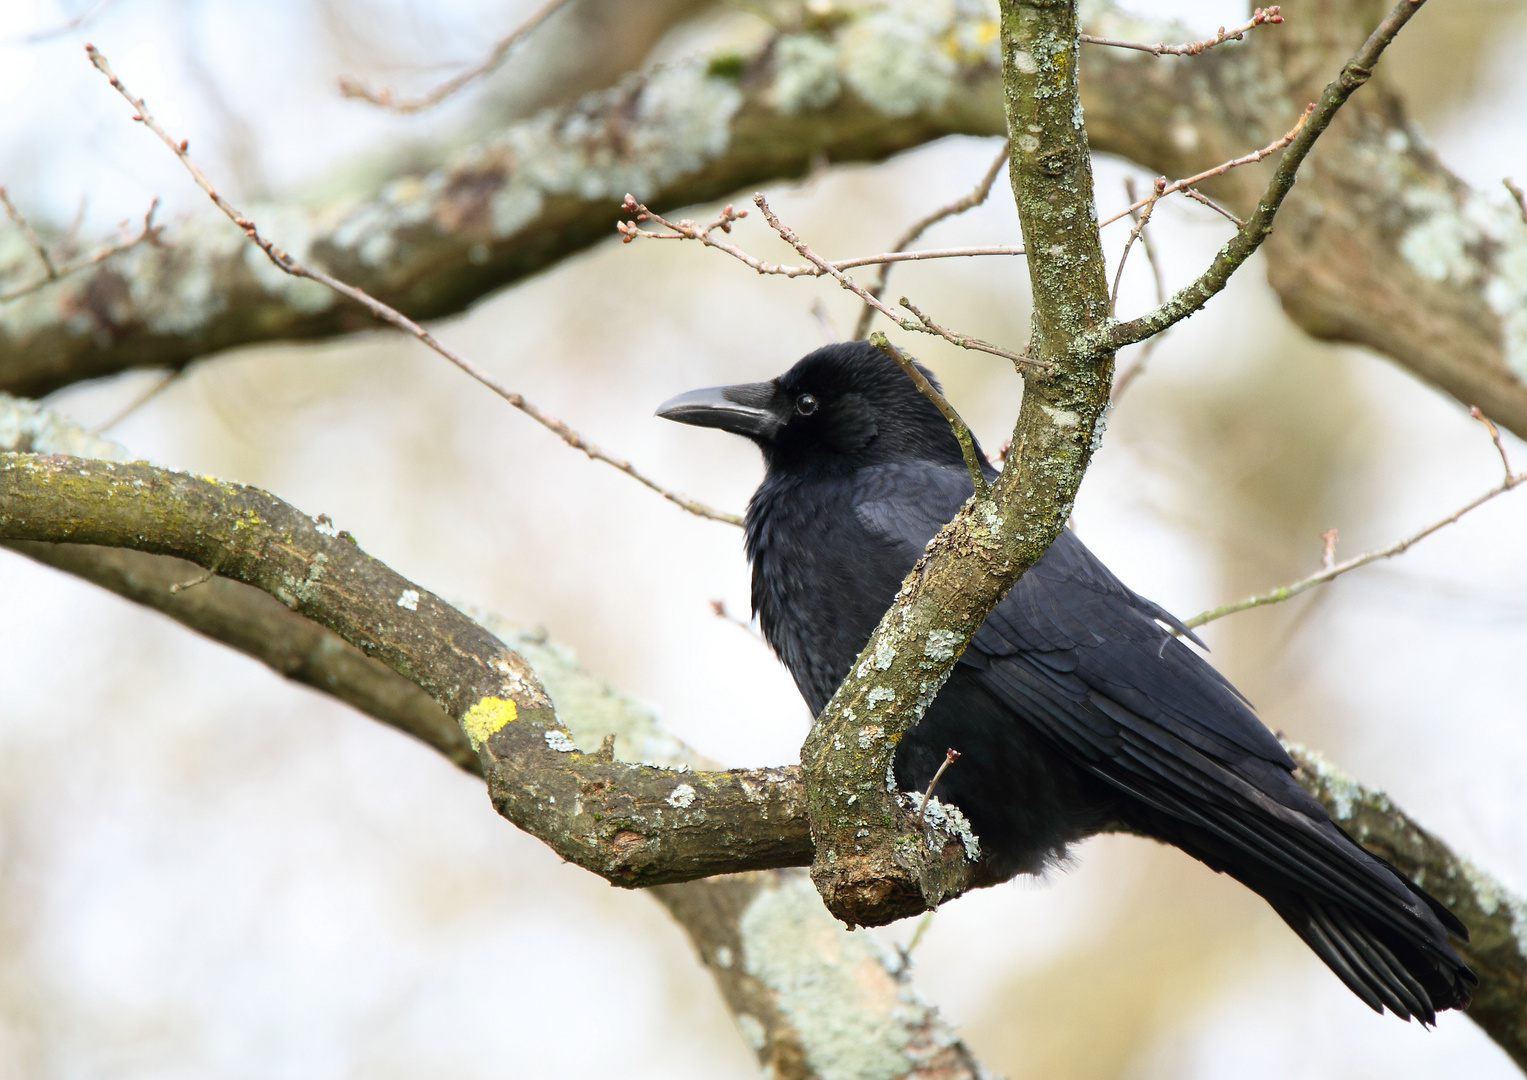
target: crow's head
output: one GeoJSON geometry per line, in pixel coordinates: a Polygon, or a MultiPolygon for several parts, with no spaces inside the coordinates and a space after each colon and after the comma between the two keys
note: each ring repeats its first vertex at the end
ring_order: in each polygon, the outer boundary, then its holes
{"type": "MultiPolygon", "coordinates": [[[[851,469],[878,462],[919,459],[957,464],[962,461],[959,446],[944,418],[895,363],[866,341],[832,344],[808,354],[784,374],[771,381],[695,390],[672,398],[657,409],[657,416],[692,425],[718,428],[751,438],[761,449],[772,469],[820,466],[851,469]]],[[[920,367],[926,377],[937,385],[932,373],[920,367]]]]}

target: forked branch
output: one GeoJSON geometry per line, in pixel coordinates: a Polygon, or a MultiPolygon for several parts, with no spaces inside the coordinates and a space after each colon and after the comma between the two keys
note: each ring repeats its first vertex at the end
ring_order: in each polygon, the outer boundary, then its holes
{"type": "Polygon", "coordinates": [[[1200,277],[1147,315],[1111,326],[1105,340],[1116,349],[1158,333],[1196,311],[1225,287],[1231,275],[1245,263],[1271,232],[1273,220],[1294,183],[1297,172],[1319,138],[1351,95],[1371,78],[1373,69],[1385,49],[1426,0],[1400,0],[1322,93],[1320,101],[1307,110],[1300,124],[1292,132],[1274,175],[1250,219],[1222,249],[1200,277]]]}

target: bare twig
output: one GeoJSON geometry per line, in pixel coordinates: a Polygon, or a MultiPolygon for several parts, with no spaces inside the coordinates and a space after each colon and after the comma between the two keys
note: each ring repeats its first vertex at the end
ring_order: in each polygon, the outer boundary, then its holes
{"type": "Polygon", "coordinates": [[[58,273],[45,245],[37,235],[28,221],[12,203],[4,186],[0,184],[0,203],[3,203],[6,213],[21,231],[28,244],[43,264],[49,281],[58,278],[58,273]]]}
{"type": "MultiPolygon", "coordinates": [[[[1280,150],[1290,145],[1299,134],[1317,106],[1311,104],[1301,115],[1297,123],[1285,134],[1265,147],[1241,157],[1224,162],[1208,170],[1166,185],[1145,198],[1136,201],[1126,208],[1110,216],[1099,223],[1099,228],[1105,227],[1141,209],[1149,202],[1187,189],[1204,180],[1224,174],[1237,167],[1258,163],[1280,150]]],[[[1198,196],[1198,201],[1208,203],[1208,199],[1198,196]]]]}
{"type": "Polygon", "coordinates": [[[413,98],[398,98],[389,88],[374,92],[357,79],[347,76],[339,78],[339,88],[344,97],[358,98],[400,113],[412,113],[432,107],[473,81],[499,67],[514,48],[554,13],[567,4],[570,0],[551,0],[507,36],[499,40],[484,60],[452,77],[426,93],[413,98]]]}
{"type": "Polygon", "coordinates": [[[775,275],[789,278],[830,276],[834,270],[840,271],[869,265],[951,258],[1024,255],[1024,248],[1007,246],[968,247],[911,251],[895,251],[818,264],[784,264],[767,262],[749,254],[736,245],[717,239],[712,233],[718,229],[729,234],[731,224],[748,216],[748,211],[735,209],[731,204],[725,206],[714,221],[702,227],[689,219],[669,220],[628,195],[622,207],[636,217],[634,222],[617,222],[617,229],[626,244],[640,237],[655,240],[693,240],[731,255],[761,275],[775,275]],[[665,233],[642,229],[635,222],[653,221],[671,231],[665,233]]]}
{"type": "Polygon", "coordinates": [[[840,270],[820,257],[788,226],[782,223],[772,211],[762,194],[755,194],[753,200],[773,229],[804,258],[833,278],[844,288],[850,291],[905,330],[926,333],[941,337],[960,347],[1005,357],[1018,366],[1032,366],[1048,370],[1053,366],[1046,361],[1035,360],[1023,355],[1010,352],[976,338],[956,334],[936,325],[903,298],[901,303],[917,316],[916,320],[904,318],[850,279],[840,270]]]}
{"type": "MultiPolygon", "coordinates": [[[[1164,335],[1157,335],[1147,340],[1140,348],[1128,367],[1117,374],[1111,392],[1111,401],[1116,404],[1127,389],[1144,371],[1164,335]]],[[[1164,275],[1151,234],[1146,228],[1143,216],[1136,216],[1138,234],[1147,256],[1152,272],[1158,306],[1166,301],[1166,291],[1164,275]]],[[[1134,177],[1125,177],[1126,196],[1133,202],[1136,198],[1134,177]]],[[[1112,302],[1116,304],[1119,277],[1116,276],[1112,302]]],[[[1123,257],[1118,273],[1122,274],[1123,257]]]]}
{"type": "Polygon", "coordinates": [[[1237,228],[1245,227],[1245,221],[1203,194],[1195,188],[1188,188],[1183,191],[1185,196],[1198,202],[1210,208],[1235,224],[1237,228]]]}
{"type": "Polygon", "coordinates": [[[1508,482],[1514,476],[1498,428],[1476,405],[1470,409],[1470,416],[1484,425],[1500,458],[1503,467],[1504,477],[1508,482]]]}
{"type": "MultiPolygon", "coordinates": [[[[1116,312],[1118,293],[1127,259],[1136,240],[1141,238],[1156,204],[1166,187],[1165,177],[1157,177],[1153,183],[1153,194],[1146,199],[1140,212],[1130,211],[1136,223],[1127,240],[1119,260],[1110,294],[1110,313],[1116,312]]],[[[1161,280],[1155,258],[1151,257],[1151,262],[1156,278],[1159,294],[1161,285],[1161,280]]],[[[1127,189],[1133,199],[1132,179],[1127,182],[1127,189]]],[[[1161,297],[1158,303],[1165,299],[1161,297]]]]}
{"type": "Polygon", "coordinates": [[[1471,511],[1527,481],[1527,472],[1512,474],[1496,427],[1476,409],[1471,409],[1471,415],[1486,425],[1502,459],[1506,474],[1501,483],[1444,518],[1403,539],[1338,563],[1334,561],[1335,529],[1324,534],[1323,569],[1319,572],[1287,585],[1231,603],[1204,611],[1185,621],[1184,626],[1193,629],[1228,615],[1253,608],[1281,602],[1369,563],[1401,554],[1420,541],[1441,529],[1456,522],[1471,511]]]}
{"type": "Polygon", "coordinates": [[[1520,186],[1516,184],[1509,178],[1503,178],[1502,183],[1513,196],[1523,222],[1527,225],[1527,192],[1520,186]]]}
{"type": "Polygon", "coordinates": [[[971,476],[976,497],[983,500],[987,495],[987,486],[981,467],[981,461],[969,428],[958,413],[942,394],[923,374],[917,367],[914,359],[889,341],[883,333],[875,332],[869,339],[870,343],[891,358],[909,377],[921,393],[931,401],[949,423],[960,446],[965,463],[971,476]]]}
{"type": "Polygon", "coordinates": [[[1325,531],[1321,537],[1323,545],[1322,560],[1322,567],[1329,570],[1335,566],[1335,552],[1339,534],[1337,529],[1333,527],[1325,531]]]}
{"type": "Polygon", "coordinates": [[[112,416],[89,430],[91,435],[99,435],[118,425],[142,407],[157,397],[190,368],[182,368],[163,371],[160,378],[147,391],[143,392],[112,416]]]}
{"type": "Polygon", "coordinates": [[[739,526],[744,522],[740,516],[715,509],[668,488],[638,471],[631,463],[605,452],[561,421],[502,384],[487,371],[438,341],[422,326],[362,290],[337,279],[323,271],[304,264],[258,232],[257,226],[217,192],[189,155],[187,141],[175,141],[150,114],[142,98],[135,97],[113,73],[105,57],[90,44],[85,47],[92,62],[135,110],[134,119],[144,124],[173,151],[211,200],[279,269],[293,276],[310,279],[365,307],[375,317],[411,335],[585,455],[608,464],[693,514],[739,526]]]}
{"type": "Polygon", "coordinates": [[[1260,246],[1272,230],[1274,220],[1305,158],[1351,95],[1371,78],[1374,66],[1398,33],[1426,0],[1400,0],[1322,92],[1319,102],[1307,108],[1296,126],[1282,140],[1288,147],[1247,223],[1218,252],[1207,269],[1171,299],[1148,314],[1126,322],[1115,322],[1106,332],[1106,343],[1116,349],[1157,334],[1193,313],[1224,288],[1230,278],[1260,246]]]}
{"type": "Polygon", "coordinates": [[[1250,21],[1229,31],[1222,26],[1212,38],[1179,45],[1154,44],[1099,38],[1084,34],[1078,35],[1078,42],[1147,52],[1157,56],[1167,55],[1194,56],[1231,40],[1241,40],[1247,32],[1258,26],[1266,24],[1278,24],[1284,21],[1278,6],[1273,6],[1266,9],[1256,8],[1250,21]]]}
{"type": "Polygon", "coordinates": [[[92,266],[145,242],[158,244],[162,227],[153,223],[159,200],[155,198],[144,215],[143,223],[138,232],[128,235],[123,221],[123,237],[84,256],[59,264],[49,263],[50,273],[34,281],[4,292],[0,292],[0,305],[41,289],[78,271],[92,266]]]}
{"type": "MultiPolygon", "coordinates": [[[[928,228],[950,217],[959,215],[984,203],[1004,165],[1009,161],[1009,143],[1005,140],[984,176],[971,191],[962,197],[935,210],[913,224],[896,243],[891,252],[902,252],[920,237],[928,228]]],[[[875,309],[868,304],[864,304],[854,330],[854,339],[861,339],[866,336],[875,309]]],[[[878,299],[884,295],[892,262],[887,260],[876,280],[866,290],[878,299]]]]}
{"type": "Polygon", "coordinates": [[[921,830],[925,822],[927,806],[932,797],[936,785],[944,773],[961,755],[959,751],[949,748],[946,752],[946,757],[934,774],[923,797],[919,810],[918,825],[921,830]]]}

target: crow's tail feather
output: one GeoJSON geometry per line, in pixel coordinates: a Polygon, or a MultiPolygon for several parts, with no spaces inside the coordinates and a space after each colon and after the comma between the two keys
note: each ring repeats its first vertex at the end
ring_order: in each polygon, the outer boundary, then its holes
{"type": "Polygon", "coordinates": [[[1434,1024],[1436,1011],[1467,1008],[1478,979],[1449,946],[1425,948],[1349,908],[1291,892],[1258,890],[1290,927],[1356,995],[1377,1012],[1390,1011],[1403,1019],[1418,1018],[1423,1024],[1434,1024]]]}

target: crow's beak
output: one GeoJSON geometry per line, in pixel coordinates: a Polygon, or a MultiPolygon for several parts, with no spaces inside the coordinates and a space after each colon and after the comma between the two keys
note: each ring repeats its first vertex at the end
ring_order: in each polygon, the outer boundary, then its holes
{"type": "Polygon", "coordinates": [[[656,411],[657,416],[674,421],[697,426],[718,428],[750,438],[768,440],[774,437],[787,421],[789,413],[782,407],[781,396],[773,382],[766,382],[700,389],[678,395],[663,403],[656,411]]]}

